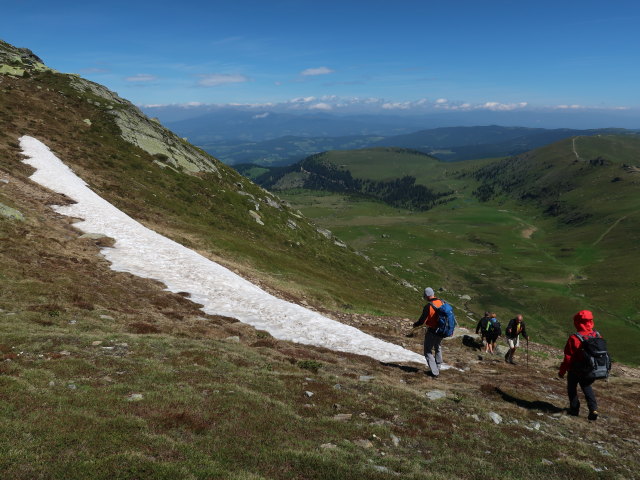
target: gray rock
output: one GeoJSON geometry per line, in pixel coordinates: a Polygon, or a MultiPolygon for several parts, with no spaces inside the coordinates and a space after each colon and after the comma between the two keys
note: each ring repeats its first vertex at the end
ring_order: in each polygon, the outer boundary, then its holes
{"type": "Polygon", "coordinates": [[[102,314],[104,315],[99,315],[100,320],[101,319],[108,320],[113,320],[115,319],[111,316],[107,315],[102,314]]]}
{"type": "Polygon", "coordinates": [[[294,220],[288,219],[287,222],[287,226],[291,229],[293,230],[298,229],[298,226],[294,220]]]}
{"type": "Polygon", "coordinates": [[[143,399],[143,394],[137,393],[133,393],[126,397],[127,399],[127,401],[135,402],[140,401],[143,399]]]}
{"type": "Polygon", "coordinates": [[[335,245],[342,248],[347,248],[347,244],[338,239],[334,239],[334,245],[335,245]]]}
{"type": "Polygon", "coordinates": [[[337,447],[338,446],[332,443],[326,443],[319,446],[321,447],[319,448],[324,449],[336,449],[337,447]]]}
{"type": "Polygon", "coordinates": [[[475,421],[480,422],[480,417],[476,414],[472,414],[471,416],[475,421]]]}
{"type": "Polygon", "coordinates": [[[331,239],[333,236],[332,232],[329,230],[321,228],[317,228],[316,231],[328,239],[331,239]]]}
{"type": "Polygon", "coordinates": [[[249,210],[249,215],[260,225],[264,225],[264,223],[261,217],[257,212],[253,210],[249,210]]]}
{"type": "Polygon", "coordinates": [[[503,419],[500,415],[495,412],[492,411],[487,413],[488,417],[496,424],[498,424],[502,423],[503,419]]]}
{"type": "Polygon", "coordinates": [[[313,392],[309,391],[305,391],[304,393],[306,397],[311,398],[314,394],[313,392]]]}
{"type": "Polygon", "coordinates": [[[433,390],[431,391],[426,393],[427,398],[428,398],[433,401],[441,399],[446,398],[446,393],[442,391],[438,390],[433,390]]]}
{"type": "Polygon", "coordinates": [[[359,439],[352,442],[356,445],[367,449],[373,448],[373,443],[369,440],[363,439],[359,439]]]}
{"type": "Polygon", "coordinates": [[[238,336],[230,336],[225,338],[225,341],[235,343],[240,343],[240,337],[238,336]]]}
{"type": "Polygon", "coordinates": [[[369,382],[369,381],[374,379],[376,377],[374,376],[366,375],[363,375],[359,376],[359,381],[365,382],[369,382]]]}
{"type": "Polygon", "coordinates": [[[470,301],[471,299],[471,297],[470,296],[465,294],[460,297],[461,300],[466,301],[470,301]]]}
{"type": "Polygon", "coordinates": [[[352,418],[352,414],[337,414],[332,417],[332,419],[338,421],[347,421],[351,419],[352,418]]]}
{"type": "Polygon", "coordinates": [[[551,461],[543,458],[541,461],[542,464],[545,465],[553,465],[554,462],[551,461]]]}
{"type": "Polygon", "coordinates": [[[278,202],[267,196],[265,199],[265,201],[269,206],[277,209],[281,209],[281,205],[278,202]]]}
{"type": "Polygon", "coordinates": [[[391,434],[390,437],[392,442],[395,447],[398,447],[400,443],[400,438],[393,434],[391,434]]]}
{"type": "Polygon", "coordinates": [[[22,221],[26,220],[25,219],[24,215],[19,211],[13,208],[7,206],[1,203],[0,204],[0,216],[14,220],[22,221]]]}

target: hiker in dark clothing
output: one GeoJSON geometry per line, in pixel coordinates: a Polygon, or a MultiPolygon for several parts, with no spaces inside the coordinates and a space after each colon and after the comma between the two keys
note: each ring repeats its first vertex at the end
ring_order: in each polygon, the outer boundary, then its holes
{"type": "Polygon", "coordinates": [[[510,320],[506,329],[505,333],[509,347],[509,350],[505,356],[505,361],[508,363],[514,364],[513,357],[516,350],[519,346],[519,339],[520,333],[528,342],[530,337],[528,336],[522,314],[518,314],[516,317],[510,320]]]}
{"type": "MultiPolygon", "coordinates": [[[[580,407],[577,391],[578,383],[580,386],[586,399],[589,411],[588,420],[594,420],[598,419],[597,403],[595,395],[592,387],[593,379],[585,378],[583,374],[584,360],[584,354],[581,347],[582,341],[574,334],[568,338],[564,351],[564,358],[559,370],[558,375],[560,378],[564,378],[565,373],[568,372],[567,381],[567,388],[570,405],[568,413],[574,416],[578,416],[580,407]]],[[[574,324],[578,334],[584,338],[597,337],[600,335],[594,329],[593,313],[587,310],[582,310],[574,315],[574,324]]]]}
{"type": "Polygon", "coordinates": [[[424,324],[427,328],[424,341],[424,352],[430,371],[431,377],[438,378],[440,371],[440,366],[442,362],[441,342],[443,337],[435,333],[438,323],[438,317],[437,313],[430,303],[439,308],[444,302],[434,296],[434,290],[430,287],[424,289],[424,298],[427,302],[419,319],[413,324],[413,328],[418,328],[424,324]]]}
{"type": "Polygon", "coordinates": [[[496,317],[496,313],[491,313],[488,323],[486,338],[489,353],[494,354],[496,353],[496,343],[498,338],[502,335],[501,326],[499,322],[496,317]]]}
{"type": "Polygon", "coordinates": [[[486,338],[487,324],[491,317],[489,311],[485,311],[484,315],[479,321],[476,327],[475,333],[480,334],[482,343],[485,347],[485,352],[488,352],[488,342],[486,342],[486,338]]]}

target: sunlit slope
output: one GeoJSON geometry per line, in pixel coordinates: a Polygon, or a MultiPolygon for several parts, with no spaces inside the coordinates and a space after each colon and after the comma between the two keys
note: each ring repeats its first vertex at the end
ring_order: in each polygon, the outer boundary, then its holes
{"type": "MultiPolygon", "coordinates": [[[[17,141],[22,135],[30,135],[43,141],[89,183],[95,191],[145,225],[238,271],[245,276],[283,294],[329,307],[393,313],[403,310],[414,292],[400,285],[398,280],[377,272],[372,264],[325,232],[319,232],[315,226],[279,200],[217,160],[146,117],[133,105],[102,86],[73,75],[66,75],[49,70],[33,53],[0,43],[0,64],[7,65],[0,78],[0,165],[4,172],[24,178],[31,170],[20,163],[21,157],[17,141]]],[[[12,199],[0,193],[0,202],[12,206],[12,199]]]]}
{"type": "Polygon", "coordinates": [[[611,340],[618,358],[639,363],[640,355],[635,347],[640,335],[638,324],[638,216],[640,201],[636,165],[640,165],[640,142],[636,136],[577,137],[570,139],[515,157],[450,164],[405,151],[364,150],[325,153],[324,158],[360,177],[390,180],[409,174],[434,189],[454,191],[447,202],[423,213],[395,208],[371,200],[313,191],[289,191],[286,196],[292,203],[394,273],[416,284],[437,284],[457,294],[469,293],[468,306],[478,312],[494,308],[504,320],[521,311],[529,320],[538,339],[559,346],[572,326],[566,322],[577,309],[593,308],[601,320],[600,327],[611,340]]]}

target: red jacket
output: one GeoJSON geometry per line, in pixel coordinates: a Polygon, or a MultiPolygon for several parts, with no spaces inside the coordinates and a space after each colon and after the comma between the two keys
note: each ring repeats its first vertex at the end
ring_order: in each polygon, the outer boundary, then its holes
{"type": "MultiPolygon", "coordinates": [[[[568,371],[572,370],[573,367],[582,362],[583,358],[583,353],[580,347],[582,342],[575,334],[569,337],[565,346],[564,353],[564,358],[559,370],[559,375],[563,376],[568,371]]],[[[578,333],[584,337],[594,337],[598,334],[594,330],[593,313],[587,310],[584,310],[577,313],[574,317],[574,324],[578,333]]]]}

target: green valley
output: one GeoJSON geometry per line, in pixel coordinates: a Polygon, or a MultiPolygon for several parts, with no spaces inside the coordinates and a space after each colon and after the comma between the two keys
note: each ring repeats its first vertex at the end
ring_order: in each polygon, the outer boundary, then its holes
{"type": "Polygon", "coordinates": [[[637,313],[640,307],[637,241],[640,230],[636,215],[640,209],[639,180],[635,164],[640,162],[640,139],[635,136],[597,136],[568,139],[519,156],[502,159],[447,163],[410,151],[391,149],[327,152],[322,159],[350,173],[355,177],[383,181],[409,175],[436,192],[453,192],[443,202],[424,212],[396,208],[372,198],[306,189],[289,189],[277,192],[307,215],[386,269],[419,288],[432,285],[453,291],[460,295],[468,295],[467,306],[476,313],[492,308],[505,320],[521,311],[530,322],[535,336],[540,341],[559,346],[572,328],[570,317],[580,308],[591,308],[597,313],[601,330],[610,340],[616,359],[640,363],[640,355],[635,347],[640,335],[637,313]],[[579,159],[573,150],[574,140],[579,159]]]}

